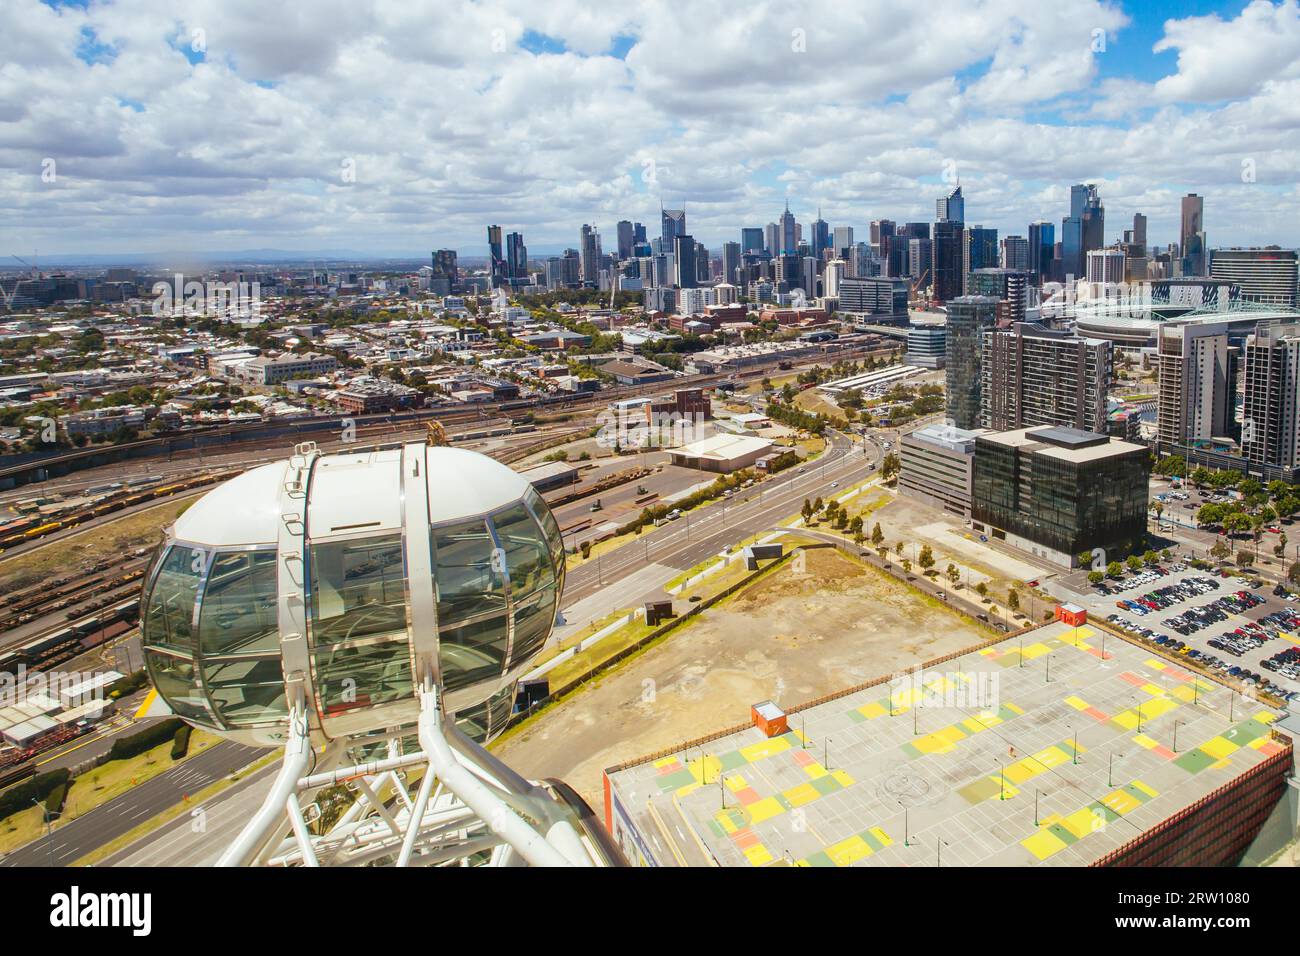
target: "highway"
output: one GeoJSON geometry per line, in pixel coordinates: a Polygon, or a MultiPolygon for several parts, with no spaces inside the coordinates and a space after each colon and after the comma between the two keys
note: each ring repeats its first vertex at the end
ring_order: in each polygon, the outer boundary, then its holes
{"type": "Polygon", "coordinates": [[[566,608],[652,563],[681,569],[692,567],[737,541],[770,528],[799,511],[805,498],[825,497],[835,481],[843,488],[867,477],[883,458],[883,451],[874,441],[856,444],[838,432],[828,431],[828,448],[819,459],[764,480],[736,497],[709,505],[644,533],[637,539],[590,560],[568,573],[563,599],[566,608]]]}
{"type": "Polygon", "coordinates": [[[0,866],[15,867],[46,866],[65,866],[130,831],[145,821],[174,806],[188,796],[265,755],[268,751],[228,742],[220,742],[169,770],[0,859],[0,866]]]}

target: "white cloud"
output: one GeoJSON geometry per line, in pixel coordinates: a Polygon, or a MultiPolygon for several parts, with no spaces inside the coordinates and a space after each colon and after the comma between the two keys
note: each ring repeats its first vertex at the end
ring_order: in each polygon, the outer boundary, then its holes
{"type": "Polygon", "coordinates": [[[533,251],[576,244],[580,223],[640,219],[655,232],[659,199],[687,203],[691,231],[711,245],[775,218],[788,195],[796,215],[865,227],[868,218],[929,219],[947,162],[957,164],[971,220],[1021,234],[1030,219],[1060,219],[1068,182],[1100,181],[1112,238],[1137,209],[1149,214],[1153,238],[1172,228],[1182,192],[1204,192],[1211,242],[1300,241],[1292,209],[1300,164],[1300,8],[1295,0],[1253,3],[1231,20],[1215,16],[1170,20],[1155,50],[1177,51],[1177,72],[1154,80],[1100,74],[1095,35],[1122,36],[1131,18],[1117,4],[1092,0],[942,0],[922,5],[895,0],[675,4],[665,0],[594,5],[584,0],[502,0],[498,3],[329,0],[295,5],[236,0],[93,2],[86,10],[17,0],[0,41],[0,228],[17,251],[112,252],[326,246],[411,254],[446,245],[481,254],[487,222],[519,228],[533,251]],[[530,54],[520,43],[530,33],[549,38],[554,53],[530,54]],[[618,36],[636,38],[624,61],[607,55],[618,36]],[[1241,163],[1255,163],[1257,184],[1241,183],[1241,163]],[[40,178],[46,157],[58,163],[55,183],[40,178]],[[93,44],[102,53],[92,66],[76,55],[93,44]],[[202,62],[188,62],[192,43],[206,48],[202,62]]]}

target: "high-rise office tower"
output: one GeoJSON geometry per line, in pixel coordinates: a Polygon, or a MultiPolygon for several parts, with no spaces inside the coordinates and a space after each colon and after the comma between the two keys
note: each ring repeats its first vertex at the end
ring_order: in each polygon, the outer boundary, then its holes
{"type": "Polygon", "coordinates": [[[704,243],[696,242],[696,273],[697,283],[702,284],[710,282],[712,278],[711,271],[711,257],[704,243]]]}
{"type": "Polygon", "coordinates": [[[580,280],[584,285],[590,283],[594,288],[599,280],[601,252],[601,244],[598,229],[595,225],[584,224],[580,231],[580,280]]]}
{"type": "Polygon", "coordinates": [[[936,220],[940,222],[955,222],[961,224],[965,222],[964,209],[964,201],[961,186],[958,185],[946,195],[936,200],[936,220]]]}
{"type": "Polygon", "coordinates": [[[812,223],[811,254],[819,263],[825,258],[825,254],[830,247],[830,232],[828,223],[822,219],[819,208],[817,219],[812,223]]]}
{"type": "Polygon", "coordinates": [[[493,288],[501,284],[507,274],[508,268],[503,253],[503,245],[502,230],[499,225],[489,225],[487,231],[489,246],[490,283],[493,288]]]}
{"type": "Polygon", "coordinates": [[[456,250],[444,249],[432,253],[432,272],[429,290],[439,295],[446,295],[451,293],[457,285],[459,278],[458,274],[457,255],[456,250]]]}
{"type": "Polygon", "coordinates": [[[1030,249],[1028,240],[1024,237],[1018,236],[1007,236],[1000,242],[1000,266],[1005,269],[1030,272],[1030,249]]]}
{"type": "Polygon", "coordinates": [[[661,235],[664,253],[670,252],[673,248],[674,237],[686,234],[686,214],[684,208],[679,210],[665,209],[661,208],[661,235]]]}
{"type": "Polygon", "coordinates": [[[1200,276],[1206,274],[1206,257],[1203,215],[1203,198],[1193,193],[1181,198],[1181,211],[1180,249],[1183,263],[1183,275],[1200,276]]]}
{"type": "Polygon", "coordinates": [[[985,427],[998,431],[1043,425],[1059,425],[1105,435],[1107,422],[1107,392],[1111,375],[1111,343],[1105,340],[1080,338],[1064,332],[1048,329],[1036,323],[1018,322],[1009,327],[982,331],[980,368],[981,380],[980,422],[985,427]]]}
{"type": "Polygon", "coordinates": [[[996,229],[975,225],[964,229],[961,239],[962,262],[961,267],[961,291],[963,295],[969,291],[967,276],[974,270],[989,268],[996,268],[999,264],[998,234],[996,229]]]}
{"type": "Polygon", "coordinates": [[[910,238],[908,242],[908,258],[907,275],[918,282],[920,287],[924,288],[933,284],[933,270],[932,241],[928,238],[910,238]]]}
{"type": "Polygon", "coordinates": [[[508,276],[513,279],[521,279],[528,277],[527,253],[522,234],[517,232],[513,232],[507,235],[507,264],[508,276]]]}
{"type": "Polygon", "coordinates": [[[1272,246],[1263,248],[1214,249],[1211,259],[1211,276],[1216,279],[1227,279],[1239,284],[1243,301],[1271,305],[1295,306],[1297,302],[1297,251],[1272,246]]]}
{"type": "Polygon", "coordinates": [[[633,227],[633,235],[634,245],[639,245],[647,243],[647,231],[645,225],[640,222],[634,222],[633,227]]]}
{"type": "Polygon", "coordinates": [[[769,256],[775,257],[781,255],[781,246],[782,242],[780,225],[776,223],[768,223],[764,230],[765,240],[765,250],[769,256]]]}
{"type": "Polygon", "coordinates": [[[964,260],[963,239],[965,231],[960,220],[949,219],[935,222],[932,229],[933,285],[933,297],[942,303],[961,296],[964,276],[963,270],[964,260]]]}
{"type": "Polygon", "coordinates": [[[833,231],[832,238],[832,244],[835,256],[842,258],[847,258],[847,250],[854,245],[854,231],[852,226],[836,226],[833,231]]]}
{"type": "Polygon", "coordinates": [[[846,263],[841,259],[832,259],[827,262],[823,274],[823,295],[836,298],[839,294],[840,285],[846,275],[846,263]]]}
{"type": "Polygon", "coordinates": [[[1236,437],[1235,404],[1237,373],[1237,349],[1229,343],[1227,324],[1171,321],[1161,324],[1157,333],[1158,400],[1157,405],[1157,435],[1161,444],[1170,445],[1219,437],[1236,437]]]}
{"type": "Polygon", "coordinates": [[[1071,187],[1071,213],[1062,222],[1062,255],[1064,271],[1076,279],[1083,278],[1086,274],[1088,252],[1104,246],[1104,210],[1095,184],[1076,184],[1071,187]]]}
{"type": "Polygon", "coordinates": [[[1100,249],[1088,251],[1086,259],[1086,278],[1089,283],[1104,283],[1117,284],[1123,282],[1125,278],[1125,256],[1123,251],[1118,249],[1100,249]]]}
{"type": "Polygon", "coordinates": [[[994,267],[976,270],[966,275],[970,295],[989,296],[999,300],[998,313],[999,322],[1008,323],[1026,321],[1029,302],[1029,285],[1032,277],[1028,272],[994,267]]]}
{"type": "Polygon", "coordinates": [[[1052,263],[1054,257],[1055,235],[1055,227],[1053,223],[1045,221],[1037,221],[1029,224],[1028,231],[1029,252],[1031,259],[1029,268],[1034,277],[1035,284],[1040,285],[1047,281],[1051,281],[1052,263]]]}
{"type": "Polygon", "coordinates": [[[756,227],[744,227],[741,231],[741,241],[742,253],[757,252],[762,252],[764,249],[764,237],[762,228],[756,227]]]}
{"type": "Polygon", "coordinates": [[[741,244],[733,241],[724,243],[722,247],[721,263],[722,267],[722,282],[739,285],[738,275],[741,265],[741,244]]]}
{"type": "Polygon", "coordinates": [[[674,261],[674,284],[681,288],[693,288],[698,287],[697,245],[693,237],[686,235],[676,235],[674,239],[673,251],[674,261]]]}
{"type": "Polygon", "coordinates": [[[1143,257],[1147,256],[1147,217],[1140,213],[1135,213],[1133,219],[1132,236],[1131,240],[1134,247],[1133,255],[1143,257]]]}
{"type": "Polygon", "coordinates": [[[1254,334],[1247,338],[1245,347],[1244,398],[1241,443],[1243,455],[1251,465],[1293,468],[1300,464],[1300,417],[1297,406],[1300,402],[1300,321],[1259,323],[1254,334]]]}
{"type": "Polygon", "coordinates": [[[779,234],[780,248],[773,254],[793,254],[797,252],[797,241],[795,216],[789,211],[788,200],[783,212],[779,219],[779,234]]]}
{"type": "Polygon", "coordinates": [[[632,257],[635,240],[635,232],[633,222],[626,220],[622,220],[617,223],[617,235],[618,257],[621,261],[632,257]]]}
{"type": "Polygon", "coordinates": [[[948,302],[946,330],[945,361],[946,417],[958,428],[969,429],[979,427],[981,395],[981,371],[982,333],[995,325],[998,299],[987,296],[960,296],[948,302]]]}
{"type": "Polygon", "coordinates": [[[884,258],[887,254],[887,239],[895,234],[896,225],[894,221],[886,219],[872,220],[870,226],[870,242],[873,253],[879,257],[884,258]]]}

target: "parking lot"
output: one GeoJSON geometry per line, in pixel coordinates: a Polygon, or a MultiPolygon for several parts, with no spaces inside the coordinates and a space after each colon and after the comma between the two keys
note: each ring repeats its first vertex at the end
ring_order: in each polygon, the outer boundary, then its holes
{"type": "Polygon", "coordinates": [[[1167,574],[1151,568],[1090,588],[1078,600],[1089,613],[1248,683],[1254,683],[1292,701],[1300,700],[1300,604],[1275,596],[1267,583],[1255,589],[1239,578],[1173,563],[1163,566],[1167,574]]]}

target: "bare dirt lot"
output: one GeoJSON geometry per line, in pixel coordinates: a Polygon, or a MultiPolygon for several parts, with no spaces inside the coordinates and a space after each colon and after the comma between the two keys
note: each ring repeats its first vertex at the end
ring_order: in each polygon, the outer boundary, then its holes
{"type": "Polygon", "coordinates": [[[881,573],[865,567],[829,548],[805,552],[802,571],[797,559],[707,612],[663,641],[550,710],[493,749],[528,778],[557,776],[569,782],[595,806],[600,806],[601,771],[608,766],[747,720],[750,705],[766,698],[793,705],[986,640],[989,635],[881,573]]]}

